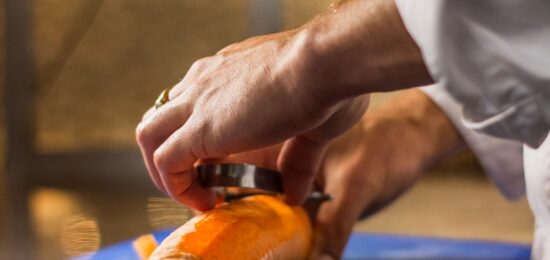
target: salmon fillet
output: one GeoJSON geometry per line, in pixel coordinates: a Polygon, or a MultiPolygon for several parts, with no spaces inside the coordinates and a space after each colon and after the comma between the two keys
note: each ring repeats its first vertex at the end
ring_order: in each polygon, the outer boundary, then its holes
{"type": "Polygon", "coordinates": [[[280,198],[266,195],[256,195],[223,204],[205,213],[196,216],[169,235],[155,250],[149,259],[153,260],[184,259],[222,259],[226,260],[237,259],[241,260],[254,259],[308,259],[312,233],[309,219],[305,211],[300,207],[291,207],[285,204],[280,198]]]}

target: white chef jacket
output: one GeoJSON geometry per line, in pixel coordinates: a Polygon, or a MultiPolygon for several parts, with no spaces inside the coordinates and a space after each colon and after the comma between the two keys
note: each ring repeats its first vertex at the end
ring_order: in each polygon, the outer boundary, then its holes
{"type": "MultiPolygon", "coordinates": [[[[405,26],[422,51],[424,59],[430,73],[441,89],[457,101],[458,110],[452,118],[472,149],[478,156],[492,179],[509,198],[521,193],[517,169],[513,172],[495,162],[496,171],[491,168],[491,160],[486,158],[502,154],[494,148],[499,139],[491,138],[477,140],[474,131],[504,138],[516,140],[526,145],[523,152],[524,172],[528,201],[535,216],[536,226],[533,250],[533,259],[550,259],[550,138],[546,138],[550,130],[550,0],[500,0],[466,1],[436,0],[431,1],[413,0],[395,0],[405,26]]],[[[449,101],[437,102],[437,95],[432,93],[432,98],[447,112],[453,109],[447,108],[449,101]]],[[[502,164],[511,163],[508,159],[501,159],[502,164]]],[[[519,159],[516,143],[515,156],[519,159]]]]}
{"type": "Polygon", "coordinates": [[[540,145],[550,130],[550,0],[500,0],[466,1],[438,0],[429,1],[415,0],[395,0],[403,20],[409,32],[421,49],[427,66],[433,78],[463,105],[463,122],[470,128],[501,137],[519,140],[533,147],[540,145]]]}
{"type": "Polygon", "coordinates": [[[518,198],[525,194],[526,181],[528,187],[527,198],[536,218],[536,226],[533,245],[533,259],[549,259],[550,255],[550,173],[550,137],[537,149],[524,146],[518,141],[498,138],[483,134],[468,128],[462,123],[462,105],[452,98],[445,89],[437,86],[430,86],[421,88],[443,111],[447,115],[469,147],[478,159],[483,169],[490,179],[499,189],[502,194],[510,200],[518,198]],[[546,258],[542,257],[544,252],[546,258]]]}

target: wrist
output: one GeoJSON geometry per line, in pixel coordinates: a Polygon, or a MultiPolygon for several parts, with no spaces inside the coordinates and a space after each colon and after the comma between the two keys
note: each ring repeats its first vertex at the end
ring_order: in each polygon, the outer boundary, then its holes
{"type": "Polygon", "coordinates": [[[300,96],[306,99],[311,99],[322,108],[329,108],[350,96],[342,93],[337,93],[334,85],[337,84],[334,75],[338,72],[332,68],[335,64],[328,62],[328,53],[324,49],[319,47],[319,36],[321,33],[308,24],[296,33],[289,42],[286,51],[285,57],[281,62],[281,67],[284,71],[284,75],[288,75],[287,79],[290,83],[291,93],[296,93],[300,96]]]}
{"type": "Polygon", "coordinates": [[[393,1],[348,1],[337,7],[337,11],[327,13],[318,17],[303,27],[295,37],[293,43],[293,52],[298,69],[301,73],[302,80],[322,103],[332,104],[345,99],[367,93],[389,91],[428,84],[433,82],[424,64],[420,50],[405,28],[393,1]]]}

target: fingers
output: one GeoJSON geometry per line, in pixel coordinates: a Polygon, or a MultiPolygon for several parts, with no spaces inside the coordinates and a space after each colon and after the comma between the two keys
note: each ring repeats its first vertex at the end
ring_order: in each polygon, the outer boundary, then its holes
{"type": "Polygon", "coordinates": [[[170,197],[181,203],[200,210],[205,210],[213,208],[215,204],[215,196],[212,190],[201,187],[196,181],[194,166],[198,159],[212,158],[217,157],[224,157],[228,155],[218,152],[211,152],[204,143],[205,137],[209,135],[210,131],[206,126],[196,127],[195,120],[189,119],[183,126],[172,133],[154,153],[153,159],[164,188],[170,197]]]}
{"type": "Polygon", "coordinates": [[[305,197],[310,191],[313,179],[318,170],[329,140],[337,136],[348,129],[359,120],[364,113],[368,106],[368,96],[362,96],[349,101],[332,115],[320,126],[302,135],[294,137],[285,143],[282,150],[279,161],[279,167],[284,175],[283,181],[283,185],[286,197],[286,202],[292,205],[298,205],[304,202],[305,197]]]}
{"type": "MultiPolygon", "coordinates": [[[[170,89],[168,93],[168,100],[173,100],[177,97],[178,97],[182,90],[181,82],[180,82],[170,89]]],[[[157,111],[157,107],[156,109],[155,106],[153,106],[147,110],[142,117],[142,121],[144,121],[151,116],[157,111]]]]}
{"type": "Polygon", "coordinates": [[[242,163],[251,164],[270,169],[277,169],[277,159],[283,144],[278,144],[271,146],[241,153],[233,154],[229,155],[228,157],[211,159],[201,161],[201,163],[242,163]]]}
{"type": "Polygon", "coordinates": [[[202,212],[214,208],[216,201],[216,197],[214,191],[211,189],[202,187],[196,180],[195,170],[192,169],[188,171],[160,174],[162,181],[170,197],[182,204],[202,212]]]}
{"type": "Polygon", "coordinates": [[[136,138],[141,151],[146,166],[150,176],[156,186],[162,191],[166,192],[164,185],[162,185],[158,171],[155,165],[153,155],[156,150],[170,135],[174,131],[184,124],[190,113],[189,109],[186,106],[178,104],[177,100],[173,100],[158,109],[152,110],[151,108],[144,116],[144,120],[136,127],[136,138]]]}
{"type": "MultiPolygon", "coordinates": [[[[144,115],[144,119],[138,126],[136,132],[138,143],[143,155],[145,163],[151,178],[157,187],[166,193],[175,200],[192,208],[203,211],[210,209],[215,206],[215,195],[213,191],[209,189],[201,187],[196,181],[195,173],[193,167],[198,158],[190,148],[197,140],[199,131],[190,131],[191,124],[187,124],[187,120],[192,112],[176,98],[158,109],[151,109],[144,115]],[[187,130],[190,134],[185,134],[187,130]]],[[[209,155],[201,154],[205,159],[209,155]]]]}
{"type": "MultiPolygon", "coordinates": [[[[316,217],[313,252],[313,259],[339,259],[345,247],[354,225],[369,200],[370,194],[366,189],[365,178],[360,177],[366,173],[352,170],[357,168],[351,167],[341,167],[340,171],[331,172],[330,181],[326,182],[325,192],[331,194],[333,199],[322,204],[316,217]]],[[[362,161],[360,155],[351,159],[359,164],[362,161]]]]}
{"type": "Polygon", "coordinates": [[[320,163],[326,149],[327,143],[322,141],[313,141],[302,136],[297,136],[284,143],[278,162],[279,168],[284,176],[283,181],[283,187],[285,194],[285,201],[291,205],[299,205],[303,203],[307,194],[310,192],[315,175],[318,171],[320,163]]]}

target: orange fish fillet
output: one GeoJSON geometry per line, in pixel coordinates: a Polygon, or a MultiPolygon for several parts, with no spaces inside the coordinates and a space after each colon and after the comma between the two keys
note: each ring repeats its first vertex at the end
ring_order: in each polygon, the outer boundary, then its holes
{"type": "Polygon", "coordinates": [[[241,260],[254,259],[306,259],[309,255],[311,239],[311,224],[305,211],[299,207],[290,207],[276,197],[263,195],[257,195],[224,204],[208,212],[196,216],[168,236],[155,250],[149,259],[155,260],[164,259],[200,259],[204,260],[215,259],[237,259],[241,260]]]}

